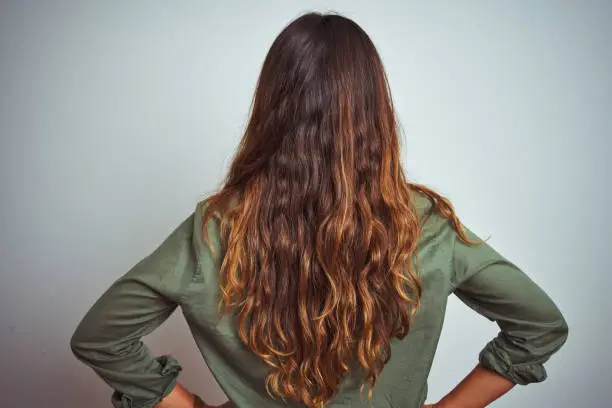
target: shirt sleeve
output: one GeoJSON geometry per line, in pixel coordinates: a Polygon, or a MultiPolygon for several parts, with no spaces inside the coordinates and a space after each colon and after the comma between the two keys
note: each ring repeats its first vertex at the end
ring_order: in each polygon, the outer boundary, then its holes
{"type": "Polygon", "coordinates": [[[168,395],[174,387],[181,368],[176,359],[168,355],[154,356],[142,341],[142,337],[150,333],[167,319],[181,302],[183,289],[190,280],[196,267],[191,242],[194,214],[186,219],[149,255],[140,261],[109,287],[85,315],[71,338],[71,348],[76,357],[91,368],[115,391],[111,398],[113,406],[119,408],[151,408],[168,395]]]}
{"type": "MultiPolygon", "coordinates": [[[[459,299],[472,309],[497,324],[500,330],[495,338],[488,342],[480,352],[478,358],[480,365],[499,374],[514,383],[523,385],[544,381],[547,377],[547,372],[543,364],[565,343],[568,336],[568,324],[557,306],[544,290],[533,281],[528,275],[486,243],[474,246],[467,245],[457,237],[453,252],[453,258],[455,274],[453,286],[453,292],[459,299]]],[[[471,240],[481,241],[481,238],[464,226],[466,233],[471,240]]]]}

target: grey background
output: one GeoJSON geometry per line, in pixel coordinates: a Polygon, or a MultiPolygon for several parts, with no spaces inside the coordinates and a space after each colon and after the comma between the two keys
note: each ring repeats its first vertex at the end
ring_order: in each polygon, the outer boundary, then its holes
{"type": "MultiPolygon", "coordinates": [[[[371,35],[384,59],[405,137],[404,158],[410,178],[434,187],[451,198],[464,222],[483,236],[492,235],[491,244],[520,266],[555,299],[570,323],[570,336],[563,350],[546,364],[550,376],[544,383],[516,388],[493,407],[603,407],[610,398],[612,356],[609,345],[611,266],[610,256],[611,154],[612,55],[611,2],[599,1],[346,1],[257,1],[106,1],[3,1],[0,5],[1,244],[0,249],[0,386],[2,407],[109,407],[110,389],[69,353],[69,337],[85,311],[109,284],[147,254],[220,182],[243,129],[257,75],[268,47],[283,26],[303,11],[333,9],[355,19],[371,35]]],[[[479,349],[497,332],[496,326],[451,297],[444,329],[430,378],[430,402],[441,398],[474,366],[479,349]]],[[[147,340],[155,352],[174,354],[185,368],[180,380],[212,404],[226,400],[208,372],[179,313],[147,340]]]]}

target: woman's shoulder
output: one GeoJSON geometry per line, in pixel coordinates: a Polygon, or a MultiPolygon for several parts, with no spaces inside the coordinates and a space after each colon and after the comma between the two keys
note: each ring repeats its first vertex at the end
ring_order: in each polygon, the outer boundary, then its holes
{"type": "Polygon", "coordinates": [[[426,195],[422,192],[414,188],[409,187],[411,199],[417,213],[421,217],[427,215],[432,209],[434,204],[432,200],[426,195]]]}
{"type": "Polygon", "coordinates": [[[442,247],[446,245],[453,246],[457,237],[457,232],[454,227],[452,221],[438,210],[436,202],[426,194],[416,189],[410,188],[412,203],[420,224],[421,228],[419,239],[422,243],[434,239],[438,247],[442,247]]]}

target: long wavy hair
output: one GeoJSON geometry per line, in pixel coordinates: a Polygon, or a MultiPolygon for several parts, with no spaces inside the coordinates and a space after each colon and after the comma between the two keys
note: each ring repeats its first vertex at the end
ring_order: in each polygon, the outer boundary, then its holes
{"type": "Polygon", "coordinates": [[[202,202],[204,227],[213,216],[220,220],[220,242],[223,252],[219,278],[220,291],[219,315],[234,311],[240,339],[270,367],[265,384],[269,396],[294,399],[310,407],[321,407],[337,393],[343,376],[350,372],[349,363],[356,362],[366,372],[363,384],[370,383],[369,400],[378,377],[391,356],[390,339],[406,337],[422,293],[422,285],[412,261],[415,256],[421,225],[411,196],[417,190],[429,197],[438,211],[451,220],[463,239],[467,241],[450,201],[425,186],[408,182],[401,167],[398,129],[385,71],[375,46],[363,29],[350,19],[334,14],[308,13],[292,21],[275,39],[263,63],[251,108],[249,121],[222,188],[202,202]]]}

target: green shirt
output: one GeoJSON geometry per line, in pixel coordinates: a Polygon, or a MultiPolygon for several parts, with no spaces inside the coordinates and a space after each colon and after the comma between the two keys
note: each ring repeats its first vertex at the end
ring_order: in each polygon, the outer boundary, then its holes
{"type": "MultiPolygon", "coordinates": [[[[271,400],[265,391],[264,380],[268,367],[239,340],[233,320],[227,316],[219,320],[217,316],[219,293],[217,278],[220,264],[213,260],[202,231],[200,205],[150,254],[121,277],[101,296],[85,316],[71,339],[71,347],[77,357],[92,368],[115,391],[111,399],[116,408],[151,408],[170,392],[176,382],[181,367],[172,356],[154,356],[141,340],[166,320],[176,308],[180,307],[206,363],[221,387],[238,408],[287,407],[304,407],[294,401],[271,400]]],[[[449,221],[433,212],[423,227],[417,254],[418,268],[423,284],[422,302],[414,318],[410,333],[402,340],[394,339],[391,346],[392,354],[374,389],[372,406],[376,408],[420,408],[427,398],[427,380],[442,328],[448,296],[454,294],[471,308],[499,326],[499,334],[484,345],[478,357],[479,364],[518,384],[541,382],[548,377],[543,365],[565,342],[569,332],[566,320],[550,297],[520,269],[488,245],[470,246],[462,242],[449,221]]],[[[341,392],[327,407],[368,407],[367,389],[360,395],[361,377],[348,377],[342,385],[341,392]]],[[[420,216],[426,215],[433,206],[425,196],[417,194],[415,200],[420,216]]],[[[217,226],[211,223],[208,227],[214,245],[219,246],[217,226]]],[[[466,228],[471,240],[481,239],[466,228]]]]}

